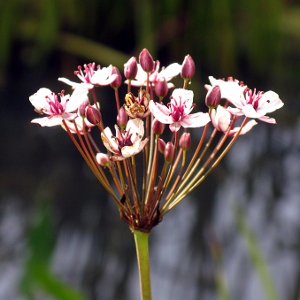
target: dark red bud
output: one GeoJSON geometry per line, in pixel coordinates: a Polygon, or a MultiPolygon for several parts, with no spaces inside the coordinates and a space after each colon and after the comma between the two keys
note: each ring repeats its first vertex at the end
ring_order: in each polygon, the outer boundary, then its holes
{"type": "Polygon", "coordinates": [[[165,124],[164,124],[160,122],[156,119],[154,119],[152,125],[152,130],[155,135],[161,135],[163,132],[165,128],[165,124]]]}
{"type": "Polygon", "coordinates": [[[191,79],[194,75],[195,71],[195,65],[194,61],[190,55],[187,55],[184,60],[182,64],[181,74],[180,72],[180,74],[183,79],[187,80],[191,79]]]}
{"type": "Polygon", "coordinates": [[[172,142],[168,142],[165,147],[164,156],[165,156],[165,160],[168,162],[172,162],[172,161],[174,157],[174,153],[175,149],[173,144],[172,142]]]}
{"type": "Polygon", "coordinates": [[[152,57],[148,50],[145,47],[141,52],[139,56],[139,62],[142,68],[145,72],[149,72],[153,71],[154,66],[154,62],[152,57]]]}
{"type": "Polygon", "coordinates": [[[124,64],[124,77],[130,80],[136,79],[135,78],[138,70],[136,58],[135,57],[131,57],[128,61],[128,62],[124,64]]]}
{"type": "Polygon", "coordinates": [[[214,108],[219,105],[221,98],[221,92],[219,86],[215,85],[217,86],[212,87],[207,93],[205,100],[206,105],[210,108],[214,108]]]}
{"type": "Polygon", "coordinates": [[[158,151],[163,154],[164,154],[165,150],[166,143],[161,139],[158,139],[157,141],[158,151]]]}
{"type": "Polygon", "coordinates": [[[155,86],[155,91],[156,95],[160,98],[162,98],[166,96],[168,92],[168,87],[167,80],[163,77],[164,78],[159,78],[156,83],[155,86]]]}
{"type": "Polygon", "coordinates": [[[190,133],[184,132],[181,137],[179,143],[180,147],[185,151],[189,150],[191,146],[192,140],[191,142],[191,137],[190,133]]]}
{"type": "Polygon", "coordinates": [[[118,76],[111,82],[110,86],[115,89],[115,88],[119,88],[122,84],[122,77],[120,72],[118,68],[114,66],[112,68],[112,75],[115,74],[118,76]]]}
{"type": "Polygon", "coordinates": [[[118,124],[120,128],[124,129],[126,126],[128,119],[128,117],[123,107],[121,107],[118,113],[117,118],[117,124],[118,124]]]}
{"type": "Polygon", "coordinates": [[[94,107],[90,105],[86,107],[86,110],[85,115],[87,119],[91,124],[96,125],[100,123],[102,118],[101,115],[100,111],[94,107]]]}

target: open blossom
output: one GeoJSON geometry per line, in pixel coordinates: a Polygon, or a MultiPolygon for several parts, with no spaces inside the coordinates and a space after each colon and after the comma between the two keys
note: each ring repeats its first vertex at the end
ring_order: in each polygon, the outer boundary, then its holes
{"type": "Polygon", "coordinates": [[[152,113],[157,120],[164,124],[170,124],[169,126],[171,131],[175,132],[179,130],[181,126],[185,128],[192,127],[201,127],[207,124],[210,120],[208,113],[204,113],[200,112],[191,114],[191,112],[195,105],[193,103],[193,91],[182,89],[175,89],[172,94],[170,103],[166,106],[159,103],[155,103],[152,99],[149,104],[149,108],[152,113]]]}
{"type": "Polygon", "coordinates": [[[230,102],[232,103],[234,102],[238,102],[242,96],[244,91],[247,87],[246,85],[239,81],[230,77],[226,80],[220,79],[216,79],[212,76],[209,76],[210,85],[205,85],[205,86],[208,91],[211,91],[213,87],[218,86],[220,91],[220,94],[221,98],[226,99],[230,102]]]}
{"type": "Polygon", "coordinates": [[[284,105],[277,93],[273,92],[274,91],[260,92],[253,91],[250,89],[246,89],[243,94],[239,99],[235,98],[238,101],[230,102],[236,106],[236,108],[229,108],[231,113],[238,115],[244,115],[249,118],[255,118],[261,121],[273,124],[275,124],[276,120],[265,115],[274,111],[280,108],[284,105]]]}
{"type": "MultiPolygon", "coordinates": [[[[174,87],[175,86],[171,83],[167,81],[169,81],[180,73],[181,69],[181,65],[177,63],[173,63],[159,71],[160,67],[160,62],[156,60],[154,71],[150,72],[149,79],[150,83],[154,85],[155,85],[157,81],[161,78],[165,78],[168,83],[168,87],[169,89],[174,87]]],[[[147,74],[143,69],[140,64],[137,64],[137,68],[138,68],[135,80],[132,80],[131,83],[132,86],[141,87],[147,84],[147,74]]],[[[128,83],[128,80],[126,80],[125,83],[128,83]]]]}
{"type": "Polygon", "coordinates": [[[144,133],[144,125],[142,119],[132,119],[128,121],[125,131],[122,131],[116,124],[115,126],[116,132],[116,136],[113,135],[109,127],[106,127],[102,133],[101,132],[101,137],[105,147],[113,154],[112,160],[122,160],[126,158],[130,157],[140,152],[148,142],[148,139],[142,140],[144,133]]]}
{"type": "Polygon", "coordinates": [[[36,123],[44,127],[45,126],[49,127],[63,124],[62,123],[62,120],[74,120],[77,116],[77,110],[80,105],[88,98],[88,90],[82,86],[77,88],[73,91],[72,95],[65,95],[63,92],[57,95],[50,90],[46,88],[41,88],[33,95],[29,99],[32,104],[37,112],[41,114],[47,116],[43,117],[34,119],[30,122],[36,123]]]}
{"type": "MultiPolygon", "coordinates": [[[[212,124],[217,130],[226,133],[230,126],[231,126],[232,118],[232,114],[226,109],[222,106],[220,105],[213,109],[212,108],[211,113],[210,115],[212,123],[212,124]]],[[[257,123],[255,120],[251,120],[246,123],[243,127],[239,134],[241,135],[245,134],[253,128],[257,123]]],[[[232,127],[229,132],[229,136],[234,136],[240,129],[240,127],[232,127]]]]}
{"type": "MultiPolygon", "coordinates": [[[[277,93],[272,91],[262,92],[263,91],[256,92],[256,90],[252,90],[237,80],[230,78],[226,81],[221,79],[216,79],[212,77],[208,77],[213,87],[214,86],[218,85],[221,93],[221,97],[226,99],[236,107],[228,107],[228,109],[231,113],[239,116],[244,115],[249,118],[255,118],[261,121],[274,124],[276,123],[275,119],[264,115],[268,114],[280,108],[284,105],[277,93]]],[[[211,86],[207,85],[206,87],[208,88],[211,86]]]]}
{"type": "Polygon", "coordinates": [[[143,118],[147,117],[150,113],[150,111],[148,107],[149,106],[150,98],[150,94],[143,90],[141,88],[138,94],[138,97],[136,97],[131,93],[126,94],[125,99],[124,109],[127,115],[132,118],[143,118]]]}
{"type": "Polygon", "coordinates": [[[63,82],[75,88],[81,85],[85,86],[86,88],[91,89],[95,86],[93,85],[100,86],[105,86],[110,84],[116,79],[117,75],[113,73],[113,67],[111,64],[110,66],[101,68],[100,65],[95,66],[95,63],[88,63],[90,64],[85,64],[83,67],[79,66],[77,71],[74,72],[78,77],[81,81],[81,83],[74,82],[66,78],[58,78],[58,80],[63,82]]]}

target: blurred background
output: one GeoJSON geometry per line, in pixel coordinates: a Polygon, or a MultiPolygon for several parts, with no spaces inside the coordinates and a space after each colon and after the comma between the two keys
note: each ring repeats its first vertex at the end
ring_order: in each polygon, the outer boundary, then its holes
{"type": "MultiPolygon", "coordinates": [[[[298,300],[300,296],[300,90],[300,2],[291,0],[253,0],[249,1],[217,0],[184,1],[180,0],[43,0],[0,0],[0,192],[0,300],[46,299],[138,300],[139,296],[137,270],[133,238],[125,223],[121,222],[116,208],[93,176],[64,131],[57,127],[44,129],[29,123],[36,115],[27,98],[43,86],[57,92],[67,87],[57,81],[58,76],[77,81],[73,73],[80,64],[95,62],[105,66],[113,64],[123,70],[123,65],[131,55],[137,56],[144,47],[148,48],[154,59],[159,59],[162,65],[183,61],[185,54],[191,54],[198,68],[191,84],[199,108],[203,107],[205,93],[203,85],[208,82],[208,76],[223,77],[232,76],[259,90],[275,90],[286,105],[271,116],[277,119],[277,125],[259,124],[246,137],[241,137],[222,163],[200,187],[197,191],[177,207],[153,230],[150,239],[153,299],[161,300],[268,299],[298,300]]],[[[110,89],[104,89],[103,100],[113,95],[110,89]]]]}

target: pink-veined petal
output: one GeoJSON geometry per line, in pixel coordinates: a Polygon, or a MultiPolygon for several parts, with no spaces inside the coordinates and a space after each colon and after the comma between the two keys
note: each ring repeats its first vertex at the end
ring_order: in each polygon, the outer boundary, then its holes
{"type": "Polygon", "coordinates": [[[211,121],[211,120],[208,113],[199,112],[197,113],[191,114],[186,116],[182,121],[180,121],[181,126],[182,126],[185,128],[195,128],[204,126],[211,121]]]}
{"type": "MultiPolygon", "coordinates": [[[[248,121],[244,126],[241,131],[239,135],[243,135],[250,131],[257,123],[255,120],[250,120],[252,121],[248,121]]],[[[229,136],[233,136],[237,134],[237,133],[240,129],[240,127],[236,127],[231,130],[230,129],[229,136]]]]}
{"type": "Polygon", "coordinates": [[[47,88],[40,88],[36,93],[29,97],[29,100],[33,106],[34,106],[37,111],[42,111],[46,108],[44,107],[48,107],[48,103],[46,99],[46,98],[52,96],[50,95],[54,93],[49,89],[47,88]]]}
{"type": "Polygon", "coordinates": [[[51,127],[55,126],[60,125],[62,124],[62,120],[64,120],[59,116],[50,117],[52,116],[48,117],[45,117],[33,119],[31,122],[32,123],[38,124],[43,127],[51,127]]]}
{"type": "Polygon", "coordinates": [[[170,123],[169,127],[172,132],[177,132],[181,127],[181,126],[180,122],[175,122],[171,124],[170,123]]]}
{"type": "Polygon", "coordinates": [[[78,86],[80,87],[76,87],[71,96],[69,100],[66,104],[66,112],[72,112],[78,109],[78,108],[84,101],[88,99],[88,90],[87,88],[83,86],[78,86]]]}
{"type": "Polygon", "coordinates": [[[171,79],[179,74],[181,70],[182,66],[180,64],[176,63],[172,63],[164,69],[159,73],[159,77],[164,77],[167,81],[171,80],[171,79]]]}
{"type": "Polygon", "coordinates": [[[276,124],[276,120],[273,118],[271,118],[267,116],[261,116],[263,117],[259,117],[258,120],[271,124],[276,124]]]}
{"type": "Polygon", "coordinates": [[[119,150],[118,145],[115,140],[112,133],[110,128],[108,127],[106,127],[101,134],[101,136],[104,146],[111,152],[117,154],[119,154],[119,150]]]}
{"type": "Polygon", "coordinates": [[[91,84],[83,82],[79,83],[69,80],[70,79],[60,77],[59,79],[58,77],[58,81],[64,82],[65,84],[69,85],[74,89],[81,87],[83,87],[87,89],[92,89],[94,87],[93,84],[91,84]]]}
{"type": "Polygon", "coordinates": [[[170,117],[170,112],[168,108],[164,105],[159,103],[156,103],[152,100],[150,100],[149,104],[149,108],[151,112],[157,120],[164,124],[171,124],[173,121],[171,115],[170,117]]]}
{"type": "Polygon", "coordinates": [[[224,132],[226,132],[229,127],[231,120],[231,116],[230,112],[225,109],[224,107],[219,105],[216,109],[212,109],[210,116],[211,117],[212,125],[218,130],[224,132]]]}
{"type": "Polygon", "coordinates": [[[264,112],[264,114],[273,112],[278,109],[282,107],[284,104],[279,97],[278,94],[272,91],[267,91],[267,92],[263,94],[261,98],[259,100],[259,105],[258,110],[264,112]]]}

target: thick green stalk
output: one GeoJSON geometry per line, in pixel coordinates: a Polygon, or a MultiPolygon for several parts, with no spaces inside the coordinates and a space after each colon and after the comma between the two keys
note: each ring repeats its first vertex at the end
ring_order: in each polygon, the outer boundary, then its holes
{"type": "Polygon", "coordinates": [[[136,230],[133,231],[135,243],[137,256],[139,274],[140,284],[141,296],[141,300],[151,300],[151,292],[150,269],[149,258],[148,243],[149,233],[146,233],[136,230]]]}

